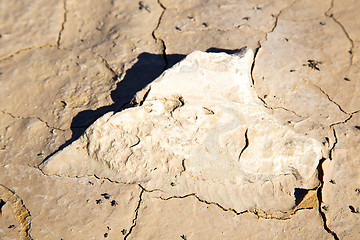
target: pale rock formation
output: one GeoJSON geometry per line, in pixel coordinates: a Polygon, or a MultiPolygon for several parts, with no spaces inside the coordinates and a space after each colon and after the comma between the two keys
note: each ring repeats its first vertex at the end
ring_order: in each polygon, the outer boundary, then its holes
{"type": "Polygon", "coordinates": [[[163,197],[196,193],[198,197],[209,202],[215,202],[226,208],[231,208],[238,212],[256,208],[266,211],[284,211],[292,209],[295,205],[294,188],[312,189],[318,187],[317,168],[320,159],[327,154],[321,143],[313,139],[295,132],[290,127],[280,124],[258,98],[252,84],[250,70],[254,53],[248,48],[242,48],[237,54],[231,55],[223,53],[206,53],[195,51],[135,96],[139,106],[127,109],[115,114],[110,111],[89,127],[81,138],[53,156],[41,167],[45,173],[72,176],[95,175],[126,183],[140,183],[147,189],[161,189],[163,197]]]}

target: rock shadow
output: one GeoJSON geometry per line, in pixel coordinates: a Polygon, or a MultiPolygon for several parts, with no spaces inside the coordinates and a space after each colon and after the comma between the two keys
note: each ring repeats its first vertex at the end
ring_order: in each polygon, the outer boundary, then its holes
{"type": "MultiPolygon", "coordinates": [[[[171,67],[184,58],[186,55],[176,54],[167,55],[164,59],[164,56],[160,54],[153,54],[144,52],[138,55],[136,63],[131,68],[126,71],[125,76],[122,81],[118,82],[115,90],[110,93],[113,103],[107,106],[103,106],[94,110],[85,110],[78,113],[72,120],[70,128],[72,132],[72,137],[63,144],[55,151],[45,158],[39,165],[43,164],[49,158],[69,145],[80,137],[90,125],[96,121],[100,117],[107,113],[112,111],[116,113],[130,107],[130,103],[136,93],[152,82],[162,74],[167,69],[171,67]]],[[[116,79],[120,76],[115,76],[114,79],[116,79]]]]}
{"type": "Polygon", "coordinates": [[[295,188],[294,190],[295,202],[295,206],[298,206],[302,201],[309,191],[309,189],[295,188]]]}
{"type": "Polygon", "coordinates": [[[245,48],[247,47],[243,47],[238,49],[228,49],[218,48],[212,47],[208,49],[207,48],[206,52],[211,53],[217,53],[224,52],[228,54],[236,54],[242,52],[244,48],[245,48]]]}

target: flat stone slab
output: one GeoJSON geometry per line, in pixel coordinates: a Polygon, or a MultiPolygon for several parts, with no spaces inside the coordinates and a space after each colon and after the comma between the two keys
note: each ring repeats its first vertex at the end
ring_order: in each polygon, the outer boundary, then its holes
{"type": "Polygon", "coordinates": [[[79,139],[50,158],[41,167],[45,173],[69,176],[79,176],[94,175],[125,183],[139,183],[147,189],[161,189],[163,197],[184,195],[194,193],[201,199],[219,204],[225,208],[231,208],[238,212],[256,208],[266,211],[284,211],[292,209],[295,205],[295,188],[313,189],[317,187],[319,182],[316,176],[319,160],[325,155],[323,145],[315,139],[295,132],[291,127],[280,124],[277,120],[258,98],[253,86],[250,71],[253,60],[253,53],[251,49],[244,47],[236,54],[193,52],[137,94],[135,98],[139,105],[117,113],[109,112],[97,120],[79,139]]]}

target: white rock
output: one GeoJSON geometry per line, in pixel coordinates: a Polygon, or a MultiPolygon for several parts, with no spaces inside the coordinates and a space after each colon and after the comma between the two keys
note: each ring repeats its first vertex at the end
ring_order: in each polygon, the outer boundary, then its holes
{"type": "Polygon", "coordinates": [[[321,143],[308,137],[300,135],[288,127],[280,124],[263,105],[258,98],[251,81],[250,70],[254,53],[248,48],[244,48],[237,54],[193,52],[182,61],[169,70],[137,95],[138,102],[148,89],[145,101],[139,106],[127,109],[115,114],[107,113],[88,128],[82,137],[49,159],[42,167],[46,173],[73,176],[95,175],[126,183],[139,183],[148,189],[162,189],[163,196],[182,195],[192,193],[209,202],[215,202],[227,208],[232,208],[239,212],[249,209],[260,208],[266,211],[289,210],[295,206],[294,188],[313,188],[317,186],[316,171],[319,160],[323,156],[321,143]]]}

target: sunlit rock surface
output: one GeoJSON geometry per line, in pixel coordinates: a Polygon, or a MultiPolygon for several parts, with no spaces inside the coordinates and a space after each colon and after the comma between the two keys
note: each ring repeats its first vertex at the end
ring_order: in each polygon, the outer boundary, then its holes
{"type": "Polygon", "coordinates": [[[311,189],[317,187],[319,183],[316,177],[318,162],[325,154],[321,143],[313,139],[295,132],[289,127],[279,123],[258,98],[253,86],[250,71],[253,59],[253,51],[248,48],[242,48],[238,53],[231,55],[224,53],[207,53],[195,51],[137,94],[135,98],[138,106],[124,110],[118,113],[109,112],[100,118],[76,141],[47,160],[41,167],[45,173],[69,176],[79,176],[94,175],[125,183],[138,183],[149,189],[161,189],[163,197],[178,196],[194,193],[199,197],[209,202],[215,202],[226,208],[230,208],[239,212],[255,208],[267,211],[287,211],[295,206],[295,188],[311,189]]]}

